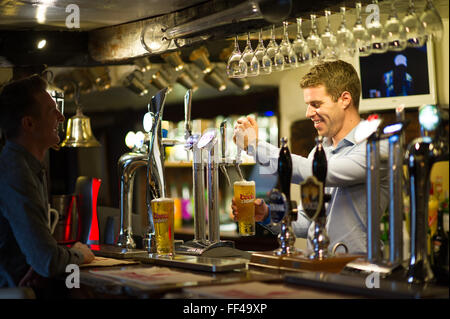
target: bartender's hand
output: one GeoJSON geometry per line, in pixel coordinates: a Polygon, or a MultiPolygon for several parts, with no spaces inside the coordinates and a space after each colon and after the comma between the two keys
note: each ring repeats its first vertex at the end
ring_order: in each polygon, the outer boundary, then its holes
{"type": "Polygon", "coordinates": [[[83,260],[83,264],[86,264],[91,262],[94,260],[95,256],[87,245],[83,244],[79,242],[77,242],[71,247],[80,250],[82,253],[84,258],[83,260]]]}
{"type": "MultiPolygon", "coordinates": [[[[268,214],[268,207],[262,198],[258,198],[254,200],[255,210],[255,220],[256,222],[260,222],[267,218],[268,214]]],[[[234,198],[232,198],[232,205],[231,203],[232,213],[236,222],[239,215],[236,203],[234,198]]]]}
{"type": "Polygon", "coordinates": [[[248,117],[243,117],[237,120],[234,129],[233,140],[237,146],[247,151],[248,145],[256,143],[258,136],[258,126],[256,120],[251,116],[246,116],[248,117]]]}

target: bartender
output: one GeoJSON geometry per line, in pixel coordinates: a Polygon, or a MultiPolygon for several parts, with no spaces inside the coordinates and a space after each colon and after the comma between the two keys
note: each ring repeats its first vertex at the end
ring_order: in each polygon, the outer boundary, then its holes
{"type": "MultiPolygon", "coordinates": [[[[330,248],[339,242],[345,243],[350,254],[367,254],[366,164],[366,143],[355,143],[355,131],[362,121],[358,112],[361,86],[357,72],[351,64],[339,60],[317,64],[301,79],[300,86],[303,90],[304,100],[307,106],[306,117],[312,120],[315,128],[320,136],[324,137],[323,145],[327,157],[328,165],[325,188],[325,192],[331,195],[331,199],[326,205],[326,228],[330,241],[330,248]]],[[[272,145],[258,139],[258,125],[254,118],[249,116],[238,120],[235,126],[233,139],[238,146],[246,150],[261,166],[260,173],[276,174],[277,168],[279,149],[272,145]]],[[[292,154],[293,173],[292,183],[300,183],[312,175],[312,164],[315,147],[307,158],[292,154]]],[[[308,238],[308,248],[312,249],[311,240],[313,236],[314,224],[303,215],[298,213],[298,219],[291,224],[297,237],[308,238]]],[[[380,211],[385,211],[388,203],[388,184],[387,167],[382,167],[380,174],[380,211]]],[[[270,224],[269,206],[261,199],[255,199],[255,220],[264,224],[270,224]]],[[[380,154],[387,154],[388,149],[386,144],[380,143],[380,154]]],[[[235,220],[238,215],[237,207],[233,201],[231,206],[235,220]]]]}
{"type": "Polygon", "coordinates": [[[37,75],[8,83],[0,92],[0,126],[6,137],[6,143],[0,154],[0,287],[15,286],[32,286],[39,298],[39,292],[47,278],[65,274],[66,265],[88,263],[94,259],[94,255],[87,246],[78,242],[71,248],[60,246],[52,236],[49,225],[48,200],[45,169],[43,163],[46,153],[51,146],[59,143],[58,124],[65,119],[46,90],[47,82],[37,75]]]}

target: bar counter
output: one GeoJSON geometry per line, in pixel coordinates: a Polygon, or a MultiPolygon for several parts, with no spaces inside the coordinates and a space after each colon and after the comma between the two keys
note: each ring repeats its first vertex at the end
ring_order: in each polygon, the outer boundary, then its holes
{"type": "MultiPolygon", "coordinates": [[[[105,267],[86,265],[80,267],[79,288],[67,289],[69,299],[197,299],[343,299],[430,299],[449,299],[449,287],[435,285],[415,286],[408,285],[402,278],[401,272],[388,278],[370,278],[369,274],[351,273],[344,271],[338,273],[318,271],[277,269],[273,267],[261,267],[253,265],[249,260],[235,257],[212,258],[181,255],[165,258],[198,259],[198,267],[185,267],[174,264],[156,263],[148,259],[148,254],[137,253],[134,257],[123,259],[96,258],[125,264],[105,267]],[[220,266],[199,270],[202,263],[209,264],[214,258],[220,264],[240,262],[246,263],[243,268],[229,270],[220,266]]],[[[59,281],[65,280],[67,286],[68,277],[62,276],[59,281]]]]}

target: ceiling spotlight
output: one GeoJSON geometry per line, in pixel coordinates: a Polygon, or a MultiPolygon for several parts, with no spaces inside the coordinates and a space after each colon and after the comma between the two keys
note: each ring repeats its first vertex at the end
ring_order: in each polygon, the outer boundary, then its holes
{"type": "Polygon", "coordinates": [[[250,89],[250,84],[247,78],[229,78],[230,81],[234,84],[240,88],[245,91],[249,89],[250,89]]]}
{"type": "Polygon", "coordinates": [[[99,91],[103,91],[108,90],[111,86],[111,79],[109,74],[109,70],[108,68],[103,66],[98,66],[100,67],[92,67],[88,69],[88,72],[96,86],[99,91]]]}
{"type": "Polygon", "coordinates": [[[144,73],[150,70],[151,68],[151,63],[148,57],[143,57],[134,60],[134,64],[137,66],[140,71],[144,73]]]}
{"type": "Polygon", "coordinates": [[[123,85],[132,91],[140,96],[144,96],[145,95],[149,92],[147,87],[145,86],[143,78],[143,74],[139,70],[135,70],[129,74],[125,79],[123,85]]]}
{"type": "Polygon", "coordinates": [[[186,88],[195,91],[198,89],[198,86],[195,81],[194,78],[186,68],[184,71],[179,74],[176,81],[186,88]]]}
{"type": "Polygon", "coordinates": [[[154,86],[160,90],[164,88],[168,88],[170,92],[171,88],[171,86],[169,81],[163,74],[161,69],[154,74],[152,76],[149,82],[154,86]]]}
{"type": "Polygon", "coordinates": [[[210,61],[209,60],[209,53],[205,46],[203,46],[191,52],[189,59],[197,65],[205,74],[210,72],[212,70],[213,66],[212,66],[210,61]]]}
{"type": "Polygon", "coordinates": [[[46,39],[40,39],[37,43],[37,49],[41,50],[45,47],[47,43],[46,39]]]}
{"type": "Polygon", "coordinates": [[[181,71],[185,67],[185,63],[182,60],[180,56],[180,52],[179,51],[175,51],[177,52],[165,53],[160,56],[170,65],[176,70],[174,71],[181,71]]]}
{"type": "Polygon", "coordinates": [[[223,91],[226,89],[226,85],[224,80],[220,76],[217,72],[216,69],[213,69],[213,70],[204,76],[203,80],[207,83],[215,88],[219,91],[223,91]]]}

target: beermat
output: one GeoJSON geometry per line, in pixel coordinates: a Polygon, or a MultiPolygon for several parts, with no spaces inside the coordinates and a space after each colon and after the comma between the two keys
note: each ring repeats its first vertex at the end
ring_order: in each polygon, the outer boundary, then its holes
{"type": "Polygon", "coordinates": [[[80,268],[95,267],[104,267],[122,265],[136,264],[140,263],[138,261],[126,260],[120,260],[111,258],[107,258],[98,256],[95,256],[94,260],[91,263],[78,265],[80,268]]]}
{"type": "Polygon", "coordinates": [[[90,270],[91,273],[116,279],[137,283],[143,285],[148,285],[153,286],[158,285],[205,281],[212,281],[211,277],[172,270],[164,267],[147,267],[143,268],[139,268],[115,270],[90,270]]]}
{"type": "Polygon", "coordinates": [[[331,299],[344,298],[342,295],[310,289],[306,289],[290,288],[282,284],[270,284],[258,282],[251,282],[249,283],[244,283],[224,285],[215,286],[193,287],[183,289],[184,292],[189,293],[197,297],[207,298],[228,299],[309,299],[313,298],[326,299],[331,299]]]}

